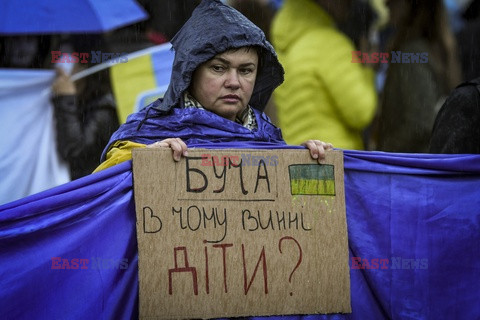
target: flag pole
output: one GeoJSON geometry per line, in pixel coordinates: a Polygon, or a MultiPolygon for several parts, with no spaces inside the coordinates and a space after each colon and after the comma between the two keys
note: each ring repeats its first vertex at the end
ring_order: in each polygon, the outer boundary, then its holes
{"type": "MultiPolygon", "coordinates": [[[[104,70],[120,63],[125,63],[120,61],[117,57],[115,60],[109,60],[100,64],[81,71],[72,75],[70,79],[73,81],[76,81],[83,78],[91,75],[97,72],[104,70]]],[[[126,56],[126,62],[133,59],[143,56],[157,50],[161,47],[168,47],[168,49],[171,49],[171,43],[167,43],[163,44],[146,48],[132,53],[126,56]]]]}

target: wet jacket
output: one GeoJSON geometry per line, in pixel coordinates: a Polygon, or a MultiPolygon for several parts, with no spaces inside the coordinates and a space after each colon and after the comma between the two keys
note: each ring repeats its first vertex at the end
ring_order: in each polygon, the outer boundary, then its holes
{"type": "Polygon", "coordinates": [[[480,154],[480,77],[471,81],[463,83],[456,88],[449,96],[440,110],[436,118],[430,142],[430,153],[455,153],[480,154]]]}
{"type": "Polygon", "coordinates": [[[62,158],[69,164],[70,174],[72,180],[88,175],[99,165],[102,152],[113,132],[118,129],[119,124],[114,97],[110,94],[106,94],[92,99],[80,100],[74,95],[62,95],[53,97],[52,102],[54,106],[54,112],[55,116],[57,149],[62,158]]]}
{"type": "MultiPolygon", "coordinates": [[[[159,99],[143,110],[129,116],[127,120],[112,137],[103,154],[103,159],[114,157],[125,160],[131,156],[120,151],[123,148],[128,154],[132,147],[137,147],[172,137],[180,137],[189,147],[214,143],[238,142],[247,143],[259,143],[265,145],[284,145],[280,130],[274,126],[263,112],[265,106],[273,91],[283,80],[283,69],[272,46],[267,41],[263,32],[237,11],[217,0],[204,0],[195,10],[190,18],[171,41],[175,54],[170,83],[163,99],[159,99]],[[260,46],[259,68],[250,104],[255,113],[258,129],[250,130],[237,123],[223,118],[207,110],[192,108],[183,108],[183,93],[189,88],[193,73],[198,66],[226,50],[247,46],[260,46]],[[120,150],[111,150],[113,147],[120,150]]],[[[119,163],[114,159],[108,160],[113,162],[103,167],[119,163]]]]}
{"type": "Polygon", "coordinates": [[[427,63],[390,63],[384,88],[379,119],[377,149],[385,152],[424,153],[428,152],[431,134],[436,115],[448,93],[448,89],[444,80],[440,76],[439,70],[444,67],[441,61],[432,54],[432,48],[426,39],[416,39],[404,43],[398,51],[409,53],[429,53],[427,63]]]}
{"type": "Polygon", "coordinates": [[[286,141],[291,144],[297,144],[309,139],[317,139],[333,143],[335,147],[347,149],[363,149],[362,132],[371,122],[375,112],[377,100],[374,82],[374,72],[359,63],[352,63],[352,53],[355,49],[352,42],[337,29],[332,18],[313,0],[286,0],[273,22],[272,29],[272,42],[285,69],[285,82],[275,91],[274,95],[278,118],[286,141]]]}

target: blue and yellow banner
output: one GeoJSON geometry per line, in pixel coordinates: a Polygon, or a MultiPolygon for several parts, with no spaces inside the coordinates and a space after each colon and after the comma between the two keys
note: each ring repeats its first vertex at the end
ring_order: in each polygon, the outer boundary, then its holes
{"type": "Polygon", "coordinates": [[[138,111],[160,97],[162,97],[166,90],[170,81],[172,66],[174,57],[174,53],[171,48],[171,44],[167,43],[136,52],[126,56],[126,62],[113,65],[110,72],[112,86],[116,100],[118,113],[120,122],[124,123],[128,115],[138,111]]]}
{"type": "MultiPolygon", "coordinates": [[[[394,154],[378,152],[362,152],[344,150],[346,211],[349,240],[352,314],[345,314],[274,317],[270,319],[480,319],[479,288],[480,261],[477,256],[480,251],[480,155],[462,155],[394,154]]],[[[125,162],[100,172],[26,198],[0,206],[0,309],[2,319],[130,319],[138,317],[138,256],[131,162],[125,162]]],[[[330,180],[328,171],[319,178],[330,180]]],[[[233,142],[229,147],[243,147],[233,142]]],[[[175,263],[167,259],[165,263],[175,263]]]]}

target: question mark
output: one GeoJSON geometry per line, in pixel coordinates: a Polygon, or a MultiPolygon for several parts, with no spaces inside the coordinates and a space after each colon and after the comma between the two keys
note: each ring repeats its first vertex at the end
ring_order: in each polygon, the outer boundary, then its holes
{"type": "MultiPolygon", "coordinates": [[[[301,247],[297,240],[292,237],[288,236],[284,236],[286,237],[282,237],[279,242],[279,250],[281,254],[282,252],[281,245],[283,240],[291,240],[295,242],[298,247],[299,251],[299,256],[298,261],[296,265],[290,274],[289,279],[289,283],[291,283],[291,280],[294,273],[300,265],[302,261],[302,258],[303,256],[301,247]]],[[[292,294],[294,293],[290,292],[290,296],[294,295],[292,294]]]]}

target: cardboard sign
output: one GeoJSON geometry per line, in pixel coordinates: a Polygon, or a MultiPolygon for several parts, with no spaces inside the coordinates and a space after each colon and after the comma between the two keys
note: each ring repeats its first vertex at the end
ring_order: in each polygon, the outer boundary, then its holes
{"type": "Polygon", "coordinates": [[[234,149],[217,150],[191,149],[187,158],[174,163],[170,149],[134,149],[133,156],[134,188],[137,222],[137,232],[139,255],[140,318],[198,318],[351,312],[348,252],[343,173],[343,156],[341,151],[327,152],[325,164],[320,165],[311,158],[307,150],[256,150],[234,149]]]}

